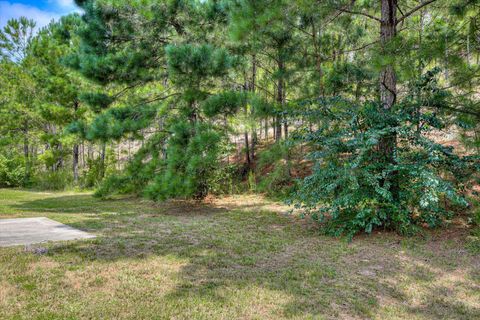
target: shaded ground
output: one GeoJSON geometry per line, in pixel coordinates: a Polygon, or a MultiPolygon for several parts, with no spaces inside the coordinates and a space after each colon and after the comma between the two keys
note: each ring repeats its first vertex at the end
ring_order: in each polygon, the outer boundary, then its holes
{"type": "Polygon", "coordinates": [[[257,197],[233,197],[202,204],[175,202],[159,204],[133,199],[98,201],[87,194],[41,193],[7,190],[0,190],[0,218],[44,216],[97,235],[96,239],[67,243],[57,243],[27,251],[22,248],[0,248],[0,319],[7,319],[172,319],[480,319],[480,257],[465,249],[467,231],[462,229],[438,230],[423,238],[402,238],[393,234],[379,234],[357,238],[351,243],[318,235],[314,228],[285,214],[286,208],[257,197]]]}

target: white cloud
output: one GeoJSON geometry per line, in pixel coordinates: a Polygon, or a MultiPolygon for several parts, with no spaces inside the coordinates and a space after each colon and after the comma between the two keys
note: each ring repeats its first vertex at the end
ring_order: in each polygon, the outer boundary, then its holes
{"type": "MultiPolygon", "coordinates": [[[[23,16],[32,19],[36,22],[36,26],[37,30],[51,22],[51,21],[60,17],[58,13],[48,11],[44,11],[32,6],[22,4],[18,3],[12,3],[5,1],[0,1],[0,28],[4,27],[9,19],[22,17],[23,16]]],[[[67,0],[62,2],[68,2],[67,0]]]]}
{"type": "Polygon", "coordinates": [[[56,0],[53,2],[57,3],[60,7],[72,8],[75,5],[73,0],[56,0]]]}

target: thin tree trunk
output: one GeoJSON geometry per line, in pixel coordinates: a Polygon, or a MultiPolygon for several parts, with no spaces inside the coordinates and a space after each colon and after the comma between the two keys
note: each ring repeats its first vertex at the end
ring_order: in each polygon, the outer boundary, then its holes
{"type": "MultiPolygon", "coordinates": [[[[252,74],[250,90],[251,92],[255,92],[256,88],[256,67],[257,69],[256,60],[256,56],[252,54],[252,74]]],[[[251,153],[250,160],[253,161],[255,157],[255,147],[257,140],[256,124],[255,126],[254,124],[252,130],[251,135],[252,139],[251,140],[251,153]]]]}
{"type": "Polygon", "coordinates": [[[255,150],[257,142],[258,141],[256,129],[254,129],[253,128],[251,138],[252,136],[251,143],[251,161],[254,161],[255,157],[255,150]]]}
{"type": "Polygon", "coordinates": [[[249,167],[251,164],[250,154],[249,141],[248,132],[246,131],[244,132],[245,148],[245,152],[246,162],[249,167]]]}
{"type": "Polygon", "coordinates": [[[282,135],[282,119],[280,115],[277,115],[275,118],[275,141],[279,141],[281,139],[282,135]]]}
{"type": "Polygon", "coordinates": [[[267,142],[269,138],[268,133],[269,130],[268,117],[265,120],[265,129],[264,127],[265,133],[265,139],[267,142]]]}
{"type": "Polygon", "coordinates": [[[319,95],[324,97],[324,93],[322,81],[323,76],[322,63],[321,56],[319,52],[319,49],[317,37],[317,30],[314,22],[312,20],[312,32],[313,42],[315,54],[315,59],[317,71],[319,79],[319,95]]]}
{"type": "Polygon", "coordinates": [[[64,164],[63,151],[63,144],[61,143],[59,143],[57,149],[59,152],[59,158],[57,162],[57,169],[62,168],[63,168],[64,164]]]}
{"type": "MultiPolygon", "coordinates": [[[[75,184],[78,184],[79,174],[78,175],[79,157],[79,147],[78,143],[75,143],[73,147],[73,161],[72,165],[74,181],[75,184]]],[[[74,118],[77,119],[77,113],[79,105],[79,103],[76,99],[73,106],[74,110],[74,118]]]]}
{"type": "Polygon", "coordinates": [[[73,171],[74,183],[77,184],[78,184],[79,174],[78,170],[79,158],[79,146],[78,144],[74,144],[73,149],[73,171]]]}
{"type": "Polygon", "coordinates": [[[449,47],[448,39],[448,35],[445,35],[445,50],[444,54],[445,58],[445,80],[448,81],[449,79],[448,61],[448,45],[449,47]]]}
{"type": "MultiPolygon", "coordinates": [[[[286,114],[285,112],[283,118],[284,132],[284,136],[286,140],[288,137],[288,132],[289,126],[286,114]]],[[[285,111],[286,93],[286,86],[284,81],[283,80],[282,91],[282,111],[285,111]]]]}
{"type": "MultiPolygon", "coordinates": [[[[277,95],[276,99],[281,109],[282,112],[283,110],[285,98],[284,89],[284,81],[283,76],[285,67],[284,62],[280,59],[278,62],[278,69],[281,75],[280,75],[277,86],[277,95]]],[[[275,140],[278,141],[281,139],[282,135],[282,118],[281,114],[278,114],[275,118],[275,140]]]]}
{"type": "Polygon", "coordinates": [[[273,116],[272,123],[273,138],[276,142],[277,140],[277,132],[276,127],[277,129],[276,121],[277,123],[277,117],[275,116],[274,118],[273,116]]]}
{"type": "Polygon", "coordinates": [[[85,166],[85,150],[84,143],[82,140],[80,147],[79,145],[80,149],[80,153],[79,160],[82,160],[80,161],[79,162],[79,166],[80,164],[81,168],[84,168],[85,166]]]}
{"type": "MultiPolygon", "coordinates": [[[[381,0],[381,15],[380,38],[383,54],[387,53],[386,50],[388,44],[396,36],[397,12],[397,0],[381,0]]],[[[396,103],[397,95],[397,82],[396,75],[393,64],[388,65],[381,71],[380,78],[380,99],[383,110],[384,113],[389,113],[396,103]]],[[[396,159],[395,155],[397,146],[397,137],[395,133],[391,133],[381,138],[379,142],[379,149],[385,161],[389,164],[393,165],[396,163],[396,159]]],[[[395,200],[398,200],[399,184],[397,172],[392,172],[387,179],[390,180],[391,186],[390,190],[395,200]]]]}
{"type": "Polygon", "coordinates": [[[105,169],[106,163],[105,164],[106,154],[106,142],[103,142],[101,148],[100,156],[101,160],[101,167],[100,178],[103,179],[105,175],[106,167],[105,169]]]}
{"type": "Polygon", "coordinates": [[[29,142],[28,134],[29,132],[29,125],[27,119],[24,123],[23,133],[24,135],[23,148],[25,164],[25,180],[28,180],[30,175],[30,161],[29,142]]]}

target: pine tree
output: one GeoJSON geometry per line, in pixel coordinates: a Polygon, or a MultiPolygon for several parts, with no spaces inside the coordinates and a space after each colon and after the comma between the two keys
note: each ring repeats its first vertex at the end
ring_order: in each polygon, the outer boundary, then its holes
{"type": "Polygon", "coordinates": [[[274,130],[276,142],[282,138],[282,123],[284,126],[284,133],[288,136],[288,122],[283,119],[282,114],[286,107],[287,80],[289,76],[288,64],[295,53],[294,49],[296,44],[293,40],[293,27],[289,22],[290,17],[286,14],[288,2],[278,1],[273,4],[268,1],[248,1],[232,1],[230,12],[231,30],[234,39],[238,41],[246,41],[250,42],[250,50],[255,53],[255,57],[260,54],[266,56],[268,61],[273,64],[274,71],[268,71],[275,82],[273,95],[277,105],[277,109],[275,113],[275,121],[274,130]]]}
{"type": "Polygon", "coordinates": [[[35,26],[35,22],[23,17],[18,20],[13,19],[8,21],[6,26],[0,32],[0,52],[2,59],[2,64],[9,75],[3,85],[7,84],[13,92],[10,92],[9,97],[2,105],[0,111],[2,114],[2,127],[5,137],[21,137],[23,145],[24,169],[24,174],[23,183],[28,183],[31,173],[32,160],[31,145],[32,131],[38,128],[38,114],[35,106],[41,94],[33,76],[29,70],[34,63],[30,56],[33,33],[35,26]]]}
{"type": "MultiPolygon", "coordinates": [[[[44,138],[48,146],[51,157],[49,161],[50,167],[55,171],[63,166],[64,158],[69,154],[64,145],[69,139],[63,133],[63,128],[73,121],[77,121],[84,117],[86,109],[81,107],[80,100],[81,91],[88,87],[87,83],[64,65],[64,60],[73,50],[75,41],[74,34],[80,26],[80,17],[74,14],[62,18],[59,22],[50,24],[39,32],[32,45],[32,56],[36,62],[32,70],[37,80],[42,83],[45,93],[44,102],[40,108],[43,119],[48,122],[44,138]]],[[[72,150],[72,169],[74,182],[78,185],[79,173],[78,167],[79,159],[79,147],[78,140],[73,143],[72,150]]]]}

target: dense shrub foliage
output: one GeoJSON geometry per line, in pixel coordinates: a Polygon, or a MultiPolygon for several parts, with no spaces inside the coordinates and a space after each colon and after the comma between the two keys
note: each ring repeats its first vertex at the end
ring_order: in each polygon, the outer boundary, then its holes
{"type": "Polygon", "coordinates": [[[453,152],[453,147],[445,146],[430,139],[434,132],[443,129],[445,124],[436,113],[425,109],[426,106],[438,108],[447,101],[448,93],[439,89],[435,78],[436,72],[430,72],[411,88],[411,96],[406,97],[395,109],[385,111],[377,102],[355,103],[339,98],[315,100],[308,102],[316,107],[309,115],[315,114],[321,124],[317,130],[299,135],[300,141],[314,146],[309,158],[314,162],[313,173],[302,181],[298,190],[292,198],[298,207],[305,208],[315,219],[325,223],[327,232],[336,235],[346,234],[352,236],[360,231],[370,232],[377,227],[394,229],[407,234],[412,232],[417,225],[439,226],[452,217],[453,210],[467,207],[467,202],[462,195],[463,183],[474,174],[478,163],[478,158],[473,156],[460,157],[453,152]],[[394,162],[390,162],[377,152],[381,139],[393,133],[397,141],[394,162]]]}
{"type": "Polygon", "coordinates": [[[0,155],[0,187],[18,187],[24,185],[25,174],[25,164],[22,157],[20,155],[7,151],[3,151],[0,155]]]}

